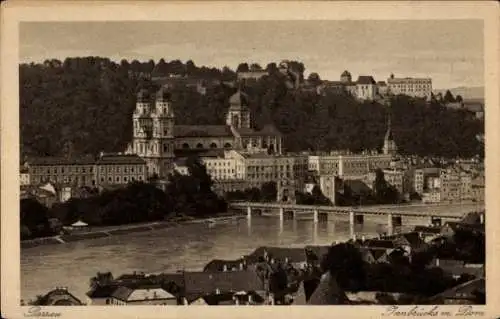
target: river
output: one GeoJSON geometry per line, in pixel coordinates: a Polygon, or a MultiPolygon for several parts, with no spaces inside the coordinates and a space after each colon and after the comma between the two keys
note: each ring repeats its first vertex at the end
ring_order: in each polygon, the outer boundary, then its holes
{"type": "MultiPolygon", "coordinates": [[[[64,286],[84,302],[90,279],[98,272],[111,271],[115,277],[125,273],[140,271],[147,273],[172,272],[179,270],[201,270],[205,264],[214,259],[236,259],[251,252],[260,246],[287,246],[328,245],[335,241],[345,241],[354,234],[359,237],[375,237],[386,222],[386,217],[370,218],[351,229],[347,216],[336,216],[335,221],[321,222],[315,225],[312,220],[285,220],[282,228],[277,217],[254,217],[250,221],[243,219],[212,225],[204,223],[183,225],[173,228],[162,229],[140,233],[133,233],[97,239],[80,241],[58,245],[45,245],[21,250],[21,299],[28,300],[33,298],[38,294],[44,294],[57,286],[64,286]]],[[[425,207],[434,211],[460,210],[463,212],[484,209],[484,204],[473,203],[466,205],[444,205],[425,207]]],[[[398,231],[409,231],[413,226],[408,226],[398,231]]],[[[424,208],[418,207],[407,207],[408,210],[424,208]]]]}
{"type": "Polygon", "coordinates": [[[250,253],[259,246],[287,246],[326,245],[336,241],[348,240],[353,230],[357,236],[375,236],[380,225],[376,223],[366,223],[351,229],[347,220],[333,221],[316,225],[310,220],[285,221],[282,228],[277,218],[269,217],[253,217],[250,223],[245,219],[213,225],[203,224],[193,224],[141,233],[135,233],[91,240],[87,240],[59,245],[46,245],[21,250],[21,298],[25,300],[33,299],[37,294],[44,294],[57,286],[64,286],[77,297],[84,301],[90,278],[98,272],[111,271],[115,277],[135,271],[142,271],[146,273],[175,272],[182,269],[189,270],[201,270],[206,263],[213,259],[235,259],[250,253]]]}

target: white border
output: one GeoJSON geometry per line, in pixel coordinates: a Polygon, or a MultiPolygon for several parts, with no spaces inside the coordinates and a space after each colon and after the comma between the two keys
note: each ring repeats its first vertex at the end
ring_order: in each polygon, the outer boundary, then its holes
{"type": "MultiPolygon", "coordinates": [[[[77,1],[73,3],[44,1],[40,2],[14,1],[2,4],[1,49],[1,152],[1,227],[2,287],[1,302],[2,318],[21,318],[26,310],[19,307],[20,287],[19,201],[19,176],[18,172],[19,158],[19,98],[18,93],[19,21],[103,21],[143,20],[150,21],[205,20],[374,20],[484,19],[485,49],[486,139],[486,205],[488,213],[486,224],[488,252],[487,257],[487,306],[476,308],[486,311],[486,318],[500,317],[499,296],[495,283],[500,283],[498,258],[495,249],[500,248],[495,230],[500,214],[496,191],[500,188],[499,178],[498,149],[499,138],[498,55],[498,7],[496,3],[487,1],[439,2],[290,2],[169,2],[91,2],[77,1]]],[[[150,307],[146,306],[128,307],[93,307],[46,307],[43,311],[60,312],[62,317],[71,317],[168,318],[192,317],[217,318],[227,316],[231,318],[263,317],[280,315],[301,318],[306,317],[379,318],[386,308],[382,306],[326,307],[251,307],[150,307]]],[[[455,311],[456,307],[441,306],[440,309],[455,311]]]]}

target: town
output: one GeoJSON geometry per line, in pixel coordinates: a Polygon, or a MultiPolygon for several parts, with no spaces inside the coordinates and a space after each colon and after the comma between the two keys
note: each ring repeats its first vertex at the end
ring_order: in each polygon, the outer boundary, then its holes
{"type": "MultiPolygon", "coordinates": [[[[210,82],[168,71],[164,60],[147,72],[129,69],[126,76],[141,84],[134,94],[135,105],[129,116],[131,139],[122,151],[74,155],[72,142],[56,156],[23,156],[20,173],[21,201],[21,246],[26,249],[46,244],[59,245],[74,241],[114,236],[133,231],[148,231],[199,219],[215,222],[219,219],[245,215],[251,224],[253,204],[260,216],[285,218],[290,212],[293,220],[300,210],[311,210],[315,224],[340,214],[350,214],[350,224],[363,223],[362,215],[376,212],[389,217],[390,228],[373,238],[352,238],[346,243],[298,248],[276,247],[256,247],[254,252],[237,260],[212,260],[199,272],[180,270],[176,273],[146,274],[141,272],[113,277],[112,273],[99,273],[92,280],[87,302],[83,302],[61,286],[29,303],[37,305],[178,305],[395,304],[484,304],[484,204],[485,182],[483,153],[471,151],[465,156],[411,154],[409,148],[401,150],[393,116],[402,103],[418,103],[423,110],[436,105],[464,121],[483,123],[484,107],[461,96],[433,94],[431,78],[396,77],[391,73],[386,81],[377,81],[370,75],[360,75],[355,82],[348,70],[341,73],[339,81],[321,80],[316,72],[303,79],[303,66],[294,61],[271,63],[265,70],[256,64],[240,64],[232,79],[210,82]],[[314,140],[310,149],[292,149],[294,132],[257,112],[252,92],[270,78],[284,85],[282,90],[321,99],[346,100],[363,105],[378,105],[378,126],[385,131],[376,148],[328,148],[328,141],[314,140]],[[180,88],[197,96],[216,95],[212,91],[219,86],[224,86],[224,123],[178,123],[180,111],[175,106],[174,92],[180,88]],[[414,225],[408,225],[405,216],[423,214],[399,212],[405,207],[439,208],[474,204],[481,209],[467,212],[431,212],[414,225]],[[397,231],[393,227],[414,226],[410,232],[397,231]],[[381,213],[382,205],[389,210],[381,213]],[[255,125],[257,115],[261,125],[255,125]]],[[[51,60],[34,68],[54,72],[65,68],[66,62],[51,60]]],[[[100,80],[106,87],[109,61],[93,62],[105,77],[100,80]]],[[[479,151],[484,146],[483,132],[475,135],[479,151]]]]}

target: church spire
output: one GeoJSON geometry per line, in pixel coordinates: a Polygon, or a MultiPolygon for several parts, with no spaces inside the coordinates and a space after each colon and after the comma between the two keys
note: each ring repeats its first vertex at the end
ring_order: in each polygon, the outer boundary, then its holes
{"type": "Polygon", "coordinates": [[[383,151],[384,154],[390,154],[395,155],[397,152],[397,146],[395,142],[393,137],[392,126],[392,105],[391,101],[392,95],[390,91],[388,91],[384,102],[387,114],[387,128],[384,140],[383,151]]]}

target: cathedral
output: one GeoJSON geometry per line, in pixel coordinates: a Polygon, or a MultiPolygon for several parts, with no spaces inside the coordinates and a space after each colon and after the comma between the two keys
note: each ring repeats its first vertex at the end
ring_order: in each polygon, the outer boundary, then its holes
{"type": "Polygon", "coordinates": [[[149,91],[142,89],[137,94],[136,108],[132,114],[133,128],[133,138],[126,151],[127,154],[136,154],[146,161],[147,172],[149,176],[166,177],[171,170],[173,161],[177,153],[201,153],[211,150],[235,149],[240,150],[251,148],[267,149],[269,153],[282,154],[282,136],[273,124],[268,124],[259,130],[252,128],[247,95],[239,90],[229,98],[230,106],[227,113],[225,125],[176,125],[174,112],[170,99],[170,94],[166,88],[162,88],[152,96],[149,91]]]}

